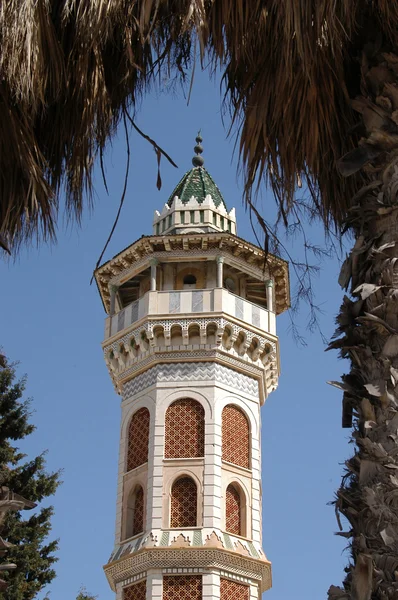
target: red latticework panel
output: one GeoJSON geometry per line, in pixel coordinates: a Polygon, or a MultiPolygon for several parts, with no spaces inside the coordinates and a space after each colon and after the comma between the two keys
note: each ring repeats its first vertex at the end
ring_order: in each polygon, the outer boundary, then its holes
{"type": "Polygon", "coordinates": [[[180,399],[170,405],[166,412],[165,425],[165,458],[185,458],[200,457],[204,456],[204,409],[199,403],[191,399],[180,399]]]}
{"type": "Polygon", "coordinates": [[[230,484],[227,488],[226,493],[226,531],[236,535],[242,535],[241,518],[241,503],[240,496],[239,492],[234,485],[230,484]]]}
{"type": "Polygon", "coordinates": [[[250,587],[224,578],[220,578],[220,600],[249,600],[249,593],[250,587]]]}
{"type": "Polygon", "coordinates": [[[144,580],[123,589],[123,600],[146,600],[146,581],[144,580]]]}
{"type": "Polygon", "coordinates": [[[163,600],[202,600],[202,576],[163,576],[163,600]]]}
{"type": "Polygon", "coordinates": [[[222,456],[223,460],[248,469],[250,468],[250,445],[249,424],[247,419],[243,412],[237,407],[232,405],[228,405],[223,409],[222,416],[222,456]]]}
{"type": "Polygon", "coordinates": [[[182,477],[173,484],[171,494],[171,509],[170,528],[191,527],[197,527],[197,490],[195,482],[189,477],[182,477]]]}
{"type": "Polygon", "coordinates": [[[128,434],[127,468],[127,472],[147,462],[148,460],[148,447],[149,435],[150,415],[148,409],[144,408],[140,408],[133,416],[130,422],[128,434]]]}
{"type": "Polygon", "coordinates": [[[141,486],[139,486],[136,491],[135,494],[133,524],[133,529],[132,534],[133,536],[144,531],[144,494],[143,490],[141,486]]]}

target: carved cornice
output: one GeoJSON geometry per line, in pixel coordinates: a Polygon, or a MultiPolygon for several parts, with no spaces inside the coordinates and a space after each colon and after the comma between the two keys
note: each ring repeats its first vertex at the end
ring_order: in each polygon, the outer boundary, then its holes
{"type": "Polygon", "coordinates": [[[279,362],[277,338],[269,334],[261,335],[230,320],[213,316],[209,318],[146,319],[139,326],[129,330],[111,343],[104,346],[104,357],[117,391],[121,394],[123,383],[158,364],[181,362],[200,362],[213,360],[254,378],[259,382],[259,393],[262,404],[268,394],[277,387],[279,372],[279,362]],[[177,324],[181,326],[183,334],[183,343],[176,346],[170,345],[157,345],[157,341],[153,334],[153,327],[162,327],[166,338],[172,326],[177,324]],[[199,324],[202,344],[189,344],[184,334],[192,323],[199,324]],[[206,329],[209,323],[217,325],[216,343],[207,344],[206,329]],[[239,334],[243,334],[244,341],[242,342],[239,334]]]}
{"type": "Polygon", "coordinates": [[[110,310],[110,295],[109,288],[110,284],[119,284],[141,269],[146,268],[149,264],[148,260],[152,256],[165,260],[179,260],[183,259],[192,260],[193,256],[208,258],[213,255],[223,255],[231,264],[236,266],[260,279],[267,279],[271,274],[275,281],[275,293],[276,311],[278,315],[289,307],[290,301],[288,263],[282,259],[271,254],[266,255],[261,248],[234,235],[226,233],[215,233],[199,234],[192,234],[160,236],[144,236],[96,270],[95,275],[97,284],[106,312],[110,310]]]}
{"type": "Polygon", "coordinates": [[[116,591],[116,584],[123,582],[136,575],[150,569],[181,568],[219,569],[248,578],[259,581],[261,592],[265,591],[271,587],[271,562],[242,555],[235,552],[218,548],[204,548],[173,547],[169,548],[145,548],[134,554],[125,556],[103,567],[112,590],[116,591]]]}
{"type": "Polygon", "coordinates": [[[148,356],[146,360],[125,372],[117,381],[111,371],[111,374],[117,393],[122,394],[123,384],[138,376],[157,365],[166,364],[173,364],[183,362],[188,364],[194,362],[215,362],[235,370],[242,374],[250,376],[257,380],[259,388],[259,394],[260,404],[263,405],[265,400],[269,394],[277,388],[278,382],[278,373],[276,370],[276,364],[273,360],[264,368],[248,365],[243,362],[226,355],[218,350],[200,350],[186,352],[166,353],[156,353],[148,356]]]}
{"type": "MultiPolygon", "coordinates": [[[[198,325],[203,336],[206,335],[206,329],[209,324],[214,324],[218,326],[218,330],[217,335],[219,344],[221,332],[227,327],[231,330],[233,339],[231,340],[232,344],[241,331],[243,333],[248,344],[250,344],[254,338],[258,340],[261,346],[269,343],[273,346],[277,341],[277,337],[269,333],[259,329],[252,325],[247,323],[243,325],[233,317],[224,318],[223,313],[210,313],[203,316],[184,317],[180,314],[173,315],[171,314],[166,317],[151,316],[149,315],[145,317],[139,322],[122,330],[101,344],[105,353],[112,349],[117,351],[119,346],[132,338],[140,339],[141,334],[145,334],[150,345],[156,345],[152,341],[154,338],[154,328],[162,328],[166,336],[173,326],[180,326],[183,335],[188,335],[188,330],[191,325],[198,325]]],[[[187,344],[188,340],[183,343],[187,344]]],[[[204,338],[203,342],[206,343],[204,338]]]]}

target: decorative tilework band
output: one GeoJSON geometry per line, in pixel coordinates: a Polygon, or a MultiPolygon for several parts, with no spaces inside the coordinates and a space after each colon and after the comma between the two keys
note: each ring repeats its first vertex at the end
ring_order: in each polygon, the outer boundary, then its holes
{"type": "Polygon", "coordinates": [[[214,380],[234,388],[244,393],[254,396],[258,396],[258,382],[253,378],[217,363],[178,363],[157,365],[124,384],[123,389],[123,400],[159,382],[168,382],[199,381],[214,380]]]}

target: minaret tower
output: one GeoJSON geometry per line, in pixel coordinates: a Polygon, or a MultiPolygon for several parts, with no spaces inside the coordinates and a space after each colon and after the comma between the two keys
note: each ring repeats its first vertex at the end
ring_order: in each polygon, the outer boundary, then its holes
{"type": "Polygon", "coordinates": [[[193,168],[183,176],[160,213],[155,211],[152,236],[143,236],[98,269],[95,275],[106,313],[104,356],[116,389],[122,399],[115,547],[104,570],[117,600],[256,600],[271,586],[271,565],[262,549],[260,407],[278,384],[279,352],[275,317],[289,305],[288,263],[236,236],[235,210],[228,210],[220,191],[203,165],[201,137],[197,135],[193,168]]]}

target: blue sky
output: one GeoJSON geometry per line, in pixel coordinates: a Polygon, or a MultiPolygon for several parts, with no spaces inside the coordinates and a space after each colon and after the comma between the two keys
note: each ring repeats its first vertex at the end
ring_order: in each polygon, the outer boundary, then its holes
{"type": "MultiPolygon", "coordinates": [[[[103,361],[101,344],[105,316],[95,284],[90,286],[90,277],[114,218],[122,190],[126,157],[123,131],[119,132],[105,158],[109,197],[105,192],[98,169],[96,173],[95,212],[85,212],[80,230],[60,221],[57,245],[23,250],[15,263],[0,264],[0,275],[3,286],[0,302],[1,345],[10,359],[20,361],[20,373],[28,373],[28,395],[33,397],[35,432],[21,447],[32,455],[48,448],[48,469],[63,469],[63,484],[54,498],[53,536],[60,539],[56,580],[49,586],[52,600],[74,600],[81,584],[102,600],[114,598],[102,571],[113,547],[119,431],[120,399],[115,393],[103,361]]],[[[325,382],[336,379],[349,367],[332,352],[325,353],[320,335],[306,333],[307,347],[296,346],[289,329],[289,317],[285,314],[278,318],[282,369],[278,390],[269,397],[262,411],[264,550],[273,564],[273,589],[263,596],[269,600],[306,600],[324,597],[330,584],[340,584],[347,558],[343,553],[346,540],[332,535],[337,528],[333,507],[327,506],[339,484],[344,459],[348,456],[348,430],[341,430],[341,394],[325,382]]],[[[150,94],[138,113],[137,124],[169,153],[179,166],[178,171],[162,160],[162,191],[156,190],[156,157],[150,145],[135,134],[131,135],[131,165],[127,195],[120,223],[104,259],[109,258],[144,234],[151,233],[153,211],[161,208],[183,173],[190,168],[195,135],[202,128],[205,164],[220,188],[229,208],[236,206],[239,236],[255,241],[242,201],[242,184],[233,155],[233,139],[228,141],[221,121],[219,83],[197,72],[189,107],[182,95],[150,94]]],[[[335,258],[325,261],[314,283],[322,330],[329,339],[334,330],[334,319],[343,295],[337,284],[339,261],[335,258]]],[[[272,218],[275,204],[270,193],[264,193],[260,205],[264,213],[272,218]]],[[[304,334],[309,314],[305,305],[295,319],[304,334]]],[[[323,240],[320,226],[307,227],[310,239],[318,243],[323,240]]],[[[300,243],[298,239],[290,244],[293,255],[300,255],[300,243]]]]}

